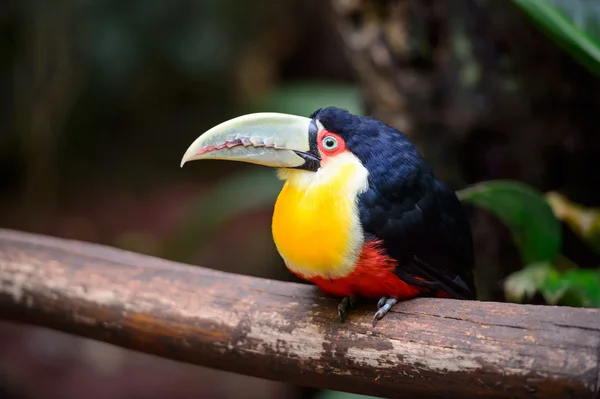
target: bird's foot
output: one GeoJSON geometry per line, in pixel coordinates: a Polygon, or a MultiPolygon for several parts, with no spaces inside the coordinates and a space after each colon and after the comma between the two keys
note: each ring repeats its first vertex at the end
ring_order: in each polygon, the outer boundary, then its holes
{"type": "Polygon", "coordinates": [[[354,309],[356,305],[357,300],[356,297],[352,297],[348,296],[342,299],[337,308],[339,317],[342,322],[346,319],[349,310],[354,309]]]}
{"type": "Polygon", "coordinates": [[[375,314],[372,321],[372,325],[375,326],[378,321],[385,316],[385,314],[399,301],[394,298],[382,297],[378,302],[377,306],[378,310],[375,314]]]}

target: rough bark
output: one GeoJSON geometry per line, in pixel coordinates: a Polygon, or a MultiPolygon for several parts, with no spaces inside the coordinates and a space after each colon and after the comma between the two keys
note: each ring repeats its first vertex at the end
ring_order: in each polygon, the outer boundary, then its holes
{"type": "Polygon", "coordinates": [[[515,397],[564,398],[592,398],[598,391],[600,344],[600,310],[433,299],[419,299],[398,304],[374,329],[370,323],[375,304],[366,303],[354,312],[346,323],[341,324],[336,317],[336,299],[323,297],[311,286],[230,274],[176,263],[107,247],[0,229],[0,318],[44,326],[169,358],[235,372],[313,387],[340,390],[385,397],[506,398],[515,397]]]}

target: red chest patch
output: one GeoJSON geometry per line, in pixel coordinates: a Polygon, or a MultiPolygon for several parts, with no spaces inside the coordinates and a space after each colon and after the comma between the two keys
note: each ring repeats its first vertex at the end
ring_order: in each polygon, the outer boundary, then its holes
{"type": "Polygon", "coordinates": [[[392,297],[399,299],[406,299],[417,296],[423,289],[405,283],[393,273],[397,265],[397,261],[389,257],[375,240],[365,243],[354,271],[346,277],[335,279],[326,279],[319,277],[307,278],[303,276],[298,276],[312,282],[326,293],[338,296],[358,296],[366,298],[379,298],[383,296],[392,297]]]}

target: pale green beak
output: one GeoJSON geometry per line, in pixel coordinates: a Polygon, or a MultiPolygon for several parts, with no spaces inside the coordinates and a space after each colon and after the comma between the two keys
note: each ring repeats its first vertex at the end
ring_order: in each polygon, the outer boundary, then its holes
{"type": "Polygon", "coordinates": [[[316,122],[309,118],[300,116],[278,113],[255,113],[234,118],[215,126],[197,138],[186,151],[181,161],[181,166],[190,161],[205,159],[214,159],[239,161],[279,168],[302,168],[313,170],[319,162],[319,155],[315,153],[311,140],[316,142],[317,128],[316,122]]]}

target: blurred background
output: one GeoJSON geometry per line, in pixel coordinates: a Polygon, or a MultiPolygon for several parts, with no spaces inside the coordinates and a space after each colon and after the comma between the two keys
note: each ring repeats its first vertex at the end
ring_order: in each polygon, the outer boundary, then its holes
{"type": "MultiPolygon", "coordinates": [[[[270,228],[271,209],[281,184],[270,169],[252,165],[219,161],[178,166],[183,152],[200,133],[222,121],[248,112],[271,111],[308,115],[319,107],[333,105],[358,113],[376,116],[406,132],[446,183],[463,193],[475,237],[479,299],[600,306],[600,283],[596,208],[600,203],[598,111],[600,107],[600,4],[593,0],[331,0],[56,0],[5,0],[0,3],[0,226],[99,243],[230,272],[293,281],[274,249],[270,228]]],[[[0,323],[0,398],[246,398],[302,398],[338,395],[178,363],[39,328],[0,323]]]]}

